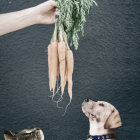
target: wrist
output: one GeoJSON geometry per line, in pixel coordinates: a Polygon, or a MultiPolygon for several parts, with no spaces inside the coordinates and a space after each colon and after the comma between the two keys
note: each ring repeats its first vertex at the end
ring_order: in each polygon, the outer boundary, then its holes
{"type": "Polygon", "coordinates": [[[39,24],[39,15],[36,9],[36,7],[33,7],[28,9],[29,13],[29,17],[31,18],[32,24],[39,24]]]}
{"type": "Polygon", "coordinates": [[[42,16],[40,13],[40,9],[39,11],[38,6],[33,7],[31,8],[32,12],[32,18],[34,19],[32,19],[34,22],[34,24],[41,24],[41,20],[42,16]]]}

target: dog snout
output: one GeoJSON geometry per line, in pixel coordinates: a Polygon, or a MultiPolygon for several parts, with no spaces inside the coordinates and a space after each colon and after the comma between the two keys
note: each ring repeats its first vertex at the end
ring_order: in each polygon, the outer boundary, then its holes
{"type": "Polygon", "coordinates": [[[87,98],[83,101],[88,102],[89,102],[89,100],[91,99],[87,98]]]}

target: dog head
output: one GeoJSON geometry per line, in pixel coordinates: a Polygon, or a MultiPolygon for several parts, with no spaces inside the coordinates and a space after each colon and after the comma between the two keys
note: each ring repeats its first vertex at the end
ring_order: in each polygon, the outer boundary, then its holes
{"type": "Polygon", "coordinates": [[[122,125],[121,119],[119,113],[115,107],[109,103],[108,103],[104,101],[97,101],[97,102],[90,100],[92,99],[87,98],[87,100],[86,98],[82,104],[82,110],[85,115],[91,120],[94,120],[98,122],[102,122],[104,124],[104,128],[107,129],[111,129],[119,127],[122,125]]]}
{"type": "Polygon", "coordinates": [[[44,140],[44,138],[43,131],[39,128],[36,128],[28,130],[23,130],[17,133],[10,131],[6,131],[5,129],[4,133],[4,136],[5,140],[44,140]]]}

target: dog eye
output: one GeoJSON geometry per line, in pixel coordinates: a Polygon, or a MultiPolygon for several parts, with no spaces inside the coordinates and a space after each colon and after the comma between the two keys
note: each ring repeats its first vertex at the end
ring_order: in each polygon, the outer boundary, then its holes
{"type": "Polygon", "coordinates": [[[104,107],[104,104],[102,103],[98,104],[103,107],[104,107]]]}

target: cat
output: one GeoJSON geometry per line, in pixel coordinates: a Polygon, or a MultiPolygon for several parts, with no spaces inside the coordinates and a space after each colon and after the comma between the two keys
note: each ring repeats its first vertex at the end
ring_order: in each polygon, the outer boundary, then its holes
{"type": "Polygon", "coordinates": [[[32,129],[26,129],[19,132],[18,133],[10,131],[4,130],[4,136],[5,140],[44,140],[44,136],[43,131],[39,128],[36,128],[32,129]]]}

